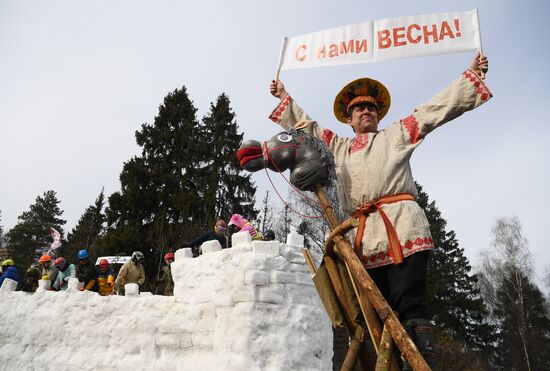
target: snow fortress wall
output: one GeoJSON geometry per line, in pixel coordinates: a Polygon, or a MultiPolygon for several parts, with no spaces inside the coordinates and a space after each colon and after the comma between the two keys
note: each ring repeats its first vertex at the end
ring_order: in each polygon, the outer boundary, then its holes
{"type": "Polygon", "coordinates": [[[178,250],[172,268],[175,285],[174,297],[156,296],[145,293],[132,297],[114,296],[102,297],[96,293],[73,290],[66,292],[41,291],[31,294],[20,292],[0,292],[0,364],[2,369],[97,370],[129,369],[140,370],[331,370],[332,336],[331,326],[316,293],[301,251],[302,236],[290,233],[287,245],[277,242],[251,241],[247,232],[233,235],[233,248],[221,250],[216,240],[203,243],[203,256],[192,259],[189,249],[178,250]]]}

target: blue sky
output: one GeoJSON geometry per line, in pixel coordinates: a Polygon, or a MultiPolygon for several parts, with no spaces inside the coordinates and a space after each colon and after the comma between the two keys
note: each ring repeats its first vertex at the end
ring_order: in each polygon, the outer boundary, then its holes
{"type": "MultiPolygon", "coordinates": [[[[317,1],[211,1],[195,2],[173,1],[7,1],[0,2],[0,207],[4,229],[8,231],[39,194],[49,189],[56,190],[70,231],[86,207],[94,201],[103,186],[107,195],[119,189],[118,177],[124,161],[139,153],[133,134],[145,122],[151,123],[165,94],[185,84],[201,118],[222,91],[228,94],[245,138],[264,139],[279,131],[266,117],[277,102],[268,92],[269,81],[273,78],[283,35],[293,36],[362,21],[410,15],[478,9],[484,50],[491,62],[486,81],[495,97],[488,103],[431,133],[412,158],[413,175],[436,202],[474,265],[479,249],[489,247],[495,217],[517,215],[523,224],[539,275],[550,263],[545,232],[549,225],[544,213],[550,206],[550,179],[545,170],[549,154],[550,129],[546,120],[550,116],[548,54],[545,38],[550,32],[549,3],[545,1],[393,1],[389,2],[355,1],[322,3],[317,1]]],[[[429,99],[467,68],[474,53],[465,53],[336,67],[283,71],[280,77],[295,99],[317,120],[340,135],[352,135],[351,130],[334,119],[331,110],[335,93],[348,81],[365,75],[384,82],[392,94],[392,106],[381,127],[410,114],[415,106],[429,99]]],[[[259,199],[268,187],[264,173],[252,176],[259,187],[259,199]]]]}

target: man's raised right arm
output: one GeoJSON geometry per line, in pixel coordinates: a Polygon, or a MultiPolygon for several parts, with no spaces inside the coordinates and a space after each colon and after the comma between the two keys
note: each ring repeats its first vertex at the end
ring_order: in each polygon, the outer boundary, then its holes
{"type": "Polygon", "coordinates": [[[331,148],[334,144],[336,135],[331,131],[322,127],[315,121],[311,119],[308,115],[291,97],[286,90],[283,83],[279,80],[273,80],[270,85],[270,93],[281,101],[269,116],[269,119],[278,124],[285,130],[292,129],[301,130],[313,136],[322,139],[331,148]]]}

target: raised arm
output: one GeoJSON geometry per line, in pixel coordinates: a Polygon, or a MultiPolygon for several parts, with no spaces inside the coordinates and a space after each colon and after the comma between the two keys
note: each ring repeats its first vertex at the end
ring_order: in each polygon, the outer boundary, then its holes
{"type": "Polygon", "coordinates": [[[293,128],[297,130],[301,130],[313,136],[323,140],[331,150],[335,150],[337,146],[342,145],[347,139],[341,138],[330,130],[324,128],[315,121],[311,119],[308,115],[294,100],[286,90],[283,83],[279,80],[273,80],[270,85],[270,93],[281,101],[269,116],[272,121],[280,125],[283,129],[287,130],[293,128]]]}
{"type": "Polygon", "coordinates": [[[387,132],[404,145],[411,145],[414,147],[420,143],[428,133],[468,111],[475,109],[490,99],[493,96],[481,77],[481,71],[487,71],[488,61],[486,57],[482,57],[477,53],[467,70],[462,73],[461,76],[426,103],[416,107],[411,115],[388,127],[387,132]]]}

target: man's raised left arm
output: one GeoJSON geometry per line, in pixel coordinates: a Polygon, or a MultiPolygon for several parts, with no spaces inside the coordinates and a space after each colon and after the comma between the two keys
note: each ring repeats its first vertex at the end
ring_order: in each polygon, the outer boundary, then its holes
{"type": "Polygon", "coordinates": [[[478,52],[472,61],[468,69],[461,74],[461,76],[444,89],[427,103],[417,106],[412,114],[400,121],[399,126],[403,136],[403,140],[409,144],[415,145],[421,142],[426,135],[438,127],[470,110],[475,109],[490,99],[493,96],[481,77],[487,72],[488,66],[488,60],[478,52]]]}

